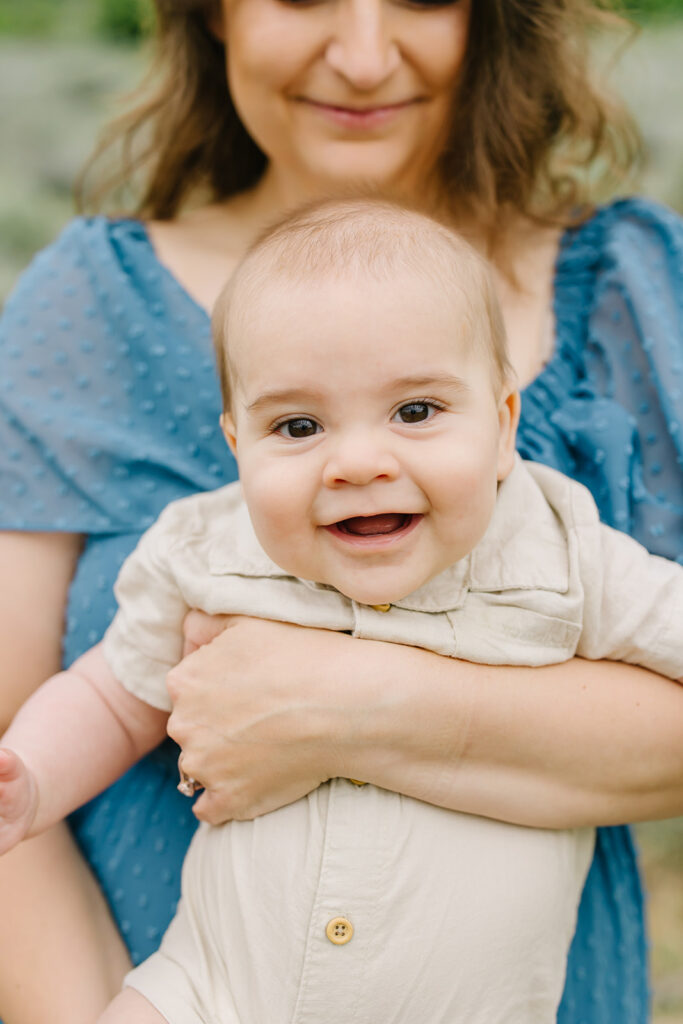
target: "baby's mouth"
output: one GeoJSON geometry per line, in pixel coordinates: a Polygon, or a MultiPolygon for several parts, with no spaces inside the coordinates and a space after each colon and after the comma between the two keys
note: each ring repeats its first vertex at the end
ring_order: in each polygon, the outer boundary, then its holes
{"type": "Polygon", "coordinates": [[[405,529],[413,518],[411,514],[391,513],[385,513],[369,516],[357,516],[340,521],[334,525],[342,532],[355,536],[366,537],[391,534],[405,529]]]}
{"type": "Polygon", "coordinates": [[[345,545],[367,551],[389,548],[401,543],[416,528],[423,518],[423,514],[399,513],[390,512],[367,516],[355,516],[329,524],[325,529],[345,545]]]}

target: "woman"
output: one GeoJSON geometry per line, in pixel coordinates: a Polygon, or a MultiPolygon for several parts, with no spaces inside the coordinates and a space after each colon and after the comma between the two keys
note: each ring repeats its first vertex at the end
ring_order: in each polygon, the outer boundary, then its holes
{"type": "MultiPolygon", "coordinates": [[[[588,483],[606,519],[670,558],[682,552],[681,398],[674,383],[681,364],[680,263],[683,229],[676,217],[643,202],[613,204],[563,234],[585,200],[585,168],[619,171],[625,134],[587,83],[580,42],[595,13],[588,2],[408,2],[404,0],[225,0],[221,3],[158,0],[162,79],[156,94],[119,126],[119,134],[142,124],[146,150],[132,150],[144,180],[138,219],[76,221],[27,273],[6,310],[2,354],[2,455],[9,486],[2,489],[2,562],[9,570],[0,623],[4,639],[3,720],[58,665],[65,608],[64,660],[68,663],[100,636],[113,612],[110,588],[120,562],[158,511],[173,497],[225,482],[235,474],[216,429],[219,400],[210,352],[207,311],[226,277],[257,232],[288,205],[342,188],[371,187],[440,212],[496,259],[514,366],[526,388],[520,450],[588,483]]],[[[255,816],[297,798],[334,774],[359,778],[452,808],[542,827],[614,823],[677,813],[681,807],[680,691],[671,683],[629,667],[575,662],[549,669],[507,670],[450,662],[427,653],[253,620],[230,622],[214,643],[200,646],[223,626],[195,616],[188,621],[188,650],[201,647],[173,673],[174,714],[170,731],[183,747],[183,768],[207,785],[196,812],[212,821],[255,816]],[[393,677],[395,698],[388,707],[375,681],[393,677]],[[322,663],[335,665],[328,679],[318,675],[322,663]]],[[[40,1020],[91,1021],[118,986],[128,958],[101,895],[63,829],[17,851],[1,863],[0,1010],[8,1024],[40,1020]]],[[[186,801],[175,792],[177,749],[168,745],[77,816],[73,826],[135,961],[156,947],[177,895],[178,868],[194,824],[186,801]]],[[[581,909],[559,1020],[641,1024],[648,1018],[642,907],[629,833],[603,828],[581,909]]]]}

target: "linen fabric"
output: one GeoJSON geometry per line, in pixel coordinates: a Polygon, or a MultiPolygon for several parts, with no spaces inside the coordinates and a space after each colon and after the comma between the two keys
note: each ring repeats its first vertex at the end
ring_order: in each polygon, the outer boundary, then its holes
{"type": "Polygon", "coordinates": [[[166,675],[182,656],[184,616],[192,608],[211,614],[247,615],[347,633],[360,638],[409,644],[463,660],[502,665],[542,665],[565,661],[575,654],[592,659],[609,658],[638,664],[675,679],[683,678],[683,566],[650,554],[630,537],[601,523],[589,491],[548,467],[516,459],[514,469],[499,486],[497,501],[485,535],[471,553],[386,609],[358,603],[331,587],[291,576],[268,557],[256,536],[238,483],[171,503],[126,560],[114,588],[119,608],[104,638],[103,652],[118,681],[140,699],[169,713],[173,707],[166,688],[166,675]]]}
{"type": "MultiPolygon", "coordinates": [[[[349,1020],[410,1024],[417,1018],[436,1024],[554,1024],[580,895],[593,851],[593,831],[525,829],[445,810],[384,790],[333,780],[301,800],[252,822],[199,827],[184,867],[181,905],[158,952],[126,978],[173,1024],[247,1024],[317,1024],[328,1007],[354,1003],[349,1020]],[[336,949],[325,926],[340,918],[353,929],[349,949],[336,949]]],[[[630,538],[602,524],[588,490],[551,469],[519,460],[500,488],[486,536],[469,555],[387,609],[363,606],[329,587],[292,577],[271,560],[258,542],[238,483],[171,503],[125,563],[114,588],[120,607],[104,638],[104,655],[121,683],[144,702],[171,711],[165,677],[182,653],[182,621],[191,607],[213,614],[246,614],[339,631],[368,639],[408,643],[450,656],[496,664],[547,664],[579,655],[626,659],[683,678],[683,566],[652,555],[630,538]]]]}
{"type": "MultiPolygon", "coordinates": [[[[213,366],[208,317],[157,259],[142,223],[98,218],[73,220],[59,239],[34,260],[7,303],[0,327],[0,527],[11,530],[73,531],[85,534],[85,545],[69,595],[64,648],[65,666],[100,639],[116,610],[111,588],[123,560],[169,500],[234,480],[237,471],[216,426],[221,400],[213,366]]],[[[518,447],[523,456],[558,468],[590,487],[605,522],[635,537],[656,554],[683,561],[683,223],[675,213],[646,200],[622,200],[597,210],[594,216],[562,237],[554,281],[555,351],[547,366],[524,392],[518,447]]],[[[105,892],[135,963],[154,951],[171,917],[179,891],[181,862],[196,824],[185,798],[175,792],[177,748],[168,743],[140,763],[105,794],[71,817],[75,835],[105,892]]],[[[598,829],[595,855],[584,889],[558,1022],[564,1024],[645,1024],[648,1020],[647,949],[641,886],[630,830],[622,827],[598,829]]]]}
{"type": "Polygon", "coordinates": [[[190,847],[183,872],[183,897],[159,951],[128,975],[125,983],[140,991],[171,1024],[317,1024],[331,1016],[365,1024],[456,1024],[554,1024],[580,893],[593,851],[592,829],[556,831],[524,828],[446,810],[375,787],[336,778],[293,804],[250,822],[236,822],[213,828],[201,824],[190,847]],[[353,934],[348,942],[338,945],[331,922],[340,922],[353,934]]]}

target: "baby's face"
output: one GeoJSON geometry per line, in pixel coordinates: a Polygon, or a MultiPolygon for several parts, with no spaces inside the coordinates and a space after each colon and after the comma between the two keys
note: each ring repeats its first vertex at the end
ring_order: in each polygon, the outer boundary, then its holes
{"type": "Polygon", "coordinates": [[[464,312],[453,300],[445,301],[439,287],[406,275],[389,282],[326,281],[311,287],[275,283],[245,316],[238,311],[230,321],[230,358],[233,382],[233,411],[223,419],[226,436],[236,454],[244,493],[257,536],[269,556],[290,574],[330,585],[361,603],[378,604],[399,600],[469,552],[484,534],[494,507],[498,483],[512,466],[517,395],[506,392],[497,400],[490,365],[479,346],[465,343],[464,312]]]}

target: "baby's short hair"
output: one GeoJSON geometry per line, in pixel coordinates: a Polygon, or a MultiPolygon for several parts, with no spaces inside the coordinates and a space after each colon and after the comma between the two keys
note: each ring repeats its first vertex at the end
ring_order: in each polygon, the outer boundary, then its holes
{"type": "Polygon", "coordinates": [[[504,324],[489,265],[465,239],[425,214],[381,199],[339,199],[317,202],[298,209],[267,229],[252,245],[217,299],[212,316],[212,329],[225,412],[231,409],[231,380],[228,345],[228,323],[237,306],[259,302],[259,293],[272,281],[299,283],[359,276],[365,279],[391,280],[398,272],[408,272],[435,280],[443,287],[445,297],[456,295],[464,305],[468,338],[490,362],[496,393],[514,376],[508,357],[504,324]]]}

